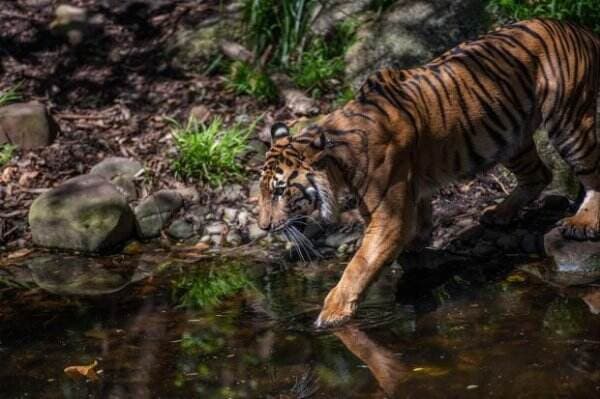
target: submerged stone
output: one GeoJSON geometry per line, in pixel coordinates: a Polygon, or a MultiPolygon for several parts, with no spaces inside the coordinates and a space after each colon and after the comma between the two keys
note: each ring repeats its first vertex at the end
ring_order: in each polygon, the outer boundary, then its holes
{"type": "Polygon", "coordinates": [[[125,198],[115,186],[100,176],[84,175],[69,180],[55,188],[43,194],[34,201],[29,212],[29,223],[31,228],[34,244],[44,247],[76,250],[88,252],[97,252],[110,249],[130,238],[133,232],[133,214],[125,198]]]}
{"type": "Polygon", "coordinates": [[[63,295],[84,295],[89,296],[110,294],[121,290],[130,284],[151,275],[150,271],[138,268],[134,269],[128,268],[128,271],[117,272],[104,266],[98,261],[93,258],[54,256],[50,255],[34,258],[27,266],[31,270],[34,282],[41,288],[51,293],[63,295]]]}

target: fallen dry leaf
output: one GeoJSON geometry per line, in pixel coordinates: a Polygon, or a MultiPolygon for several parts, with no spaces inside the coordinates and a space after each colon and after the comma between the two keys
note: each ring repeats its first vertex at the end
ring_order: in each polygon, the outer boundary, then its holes
{"type": "Polygon", "coordinates": [[[7,255],[7,259],[11,259],[20,258],[28,255],[34,251],[31,249],[23,248],[21,249],[20,249],[10,253],[7,255]]]}
{"type": "Polygon", "coordinates": [[[94,369],[99,365],[96,359],[92,364],[85,366],[70,366],[65,368],[64,371],[68,376],[74,379],[78,379],[84,377],[91,381],[97,381],[98,377],[94,369]]]}

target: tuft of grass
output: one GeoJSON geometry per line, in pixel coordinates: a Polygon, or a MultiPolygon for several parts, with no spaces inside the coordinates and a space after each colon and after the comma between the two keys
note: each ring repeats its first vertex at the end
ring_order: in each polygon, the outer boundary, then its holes
{"type": "Polygon", "coordinates": [[[346,86],[339,92],[334,102],[335,107],[340,107],[344,105],[355,98],[355,94],[354,90],[350,87],[346,86]]]}
{"type": "Polygon", "coordinates": [[[504,21],[528,19],[535,17],[546,17],[572,21],[588,26],[598,32],[600,32],[600,2],[597,0],[488,0],[488,8],[493,15],[504,21]]]}
{"type": "Polygon", "coordinates": [[[309,91],[314,91],[314,89],[325,89],[329,80],[338,77],[343,76],[345,63],[343,58],[346,51],[355,42],[357,23],[351,19],[337,25],[332,36],[325,39],[320,38],[313,40],[311,44],[298,60],[298,61],[291,69],[293,79],[298,86],[309,91]]]}
{"type": "Polygon", "coordinates": [[[223,299],[227,298],[245,288],[251,286],[250,280],[241,266],[234,264],[224,269],[211,267],[209,273],[197,273],[190,275],[184,275],[174,282],[173,287],[173,294],[180,307],[199,309],[219,305],[223,299]]]}
{"type": "Polygon", "coordinates": [[[264,101],[271,101],[277,99],[277,89],[266,73],[246,63],[237,61],[230,64],[229,71],[227,78],[227,87],[238,94],[247,94],[264,101]]]}
{"type": "Polygon", "coordinates": [[[292,59],[301,53],[308,34],[308,24],[317,0],[287,0],[283,1],[273,0],[246,0],[244,4],[244,19],[249,40],[256,55],[261,55],[270,47],[276,64],[288,68],[292,59]]]}
{"type": "Polygon", "coordinates": [[[0,168],[7,164],[13,157],[16,149],[16,146],[15,146],[11,144],[2,144],[4,145],[0,145],[0,168]]]}
{"type": "Polygon", "coordinates": [[[173,162],[174,170],[177,176],[196,178],[212,186],[222,186],[225,182],[240,179],[243,175],[243,169],[238,158],[248,147],[248,138],[255,126],[256,122],[246,128],[238,124],[225,128],[221,119],[216,118],[208,125],[199,122],[194,118],[190,118],[184,126],[172,120],[174,127],[172,131],[178,153],[178,157],[173,162]]]}
{"type": "Polygon", "coordinates": [[[316,88],[324,88],[329,80],[335,77],[339,77],[344,72],[344,62],[341,56],[330,57],[328,47],[323,40],[317,39],[311,47],[304,53],[302,58],[292,69],[292,77],[295,83],[300,87],[307,90],[312,91],[316,88]]]}
{"type": "Polygon", "coordinates": [[[22,98],[20,91],[20,85],[18,84],[16,85],[0,92],[0,106],[2,106],[21,100],[22,98]]]}

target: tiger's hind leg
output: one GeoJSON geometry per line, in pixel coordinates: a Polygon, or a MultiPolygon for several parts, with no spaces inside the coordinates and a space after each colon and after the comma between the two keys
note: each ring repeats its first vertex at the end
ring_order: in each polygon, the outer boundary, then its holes
{"type": "Polygon", "coordinates": [[[506,167],[516,176],[517,182],[517,186],[504,201],[497,205],[487,208],[481,218],[481,221],[486,224],[497,225],[507,225],[516,217],[518,212],[523,206],[536,199],[542,191],[552,181],[552,173],[540,159],[535,146],[532,140],[525,150],[516,156],[501,164],[506,167]]]}
{"type": "Polygon", "coordinates": [[[596,127],[596,104],[582,117],[580,124],[574,124],[577,128],[572,131],[565,131],[551,139],[560,154],[571,167],[584,188],[585,196],[575,215],[561,220],[560,225],[560,231],[565,238],[581,240],[600,238],[600,148],[596,127]]]}

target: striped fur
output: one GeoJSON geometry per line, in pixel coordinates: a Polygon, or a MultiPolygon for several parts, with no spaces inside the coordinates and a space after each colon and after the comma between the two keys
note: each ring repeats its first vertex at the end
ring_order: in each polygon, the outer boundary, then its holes
{"type": "Polygon", "coordinates": [[[514,24],[487,34],[476,40],[464,43],[422,67],[409,70],[384,69],[366,80],[356,99],[293,138],[284,135],[276,140],[266,162],[262,181],[261,226],[271,228],[293,217],[300,217],[319,208],[320,193],[301,210],[293,210],[282,201],[280,213],[273,212],[273,177],[278,169],[288,178],[293,174],[302,181],[300,186],[319,188],[307,176],[319,176],[319,181],[328,181],[327,195],[330,200],[343,185],[356,193],[367,226],[363,242],[337,285],[328,295],[317,325],[329,325],[341,322],[352,315],[363,292],[384,264],[405,248],[426,242],[431,229],[430,195],[443,184],[484,170],[498,163],[504,164],[517,176],[518,185],[505,201],[484,214],[484,221],[498,223],[509,222],[524,204],[536,198],[551,179],[551,173],[540,160],[532,139],[533,132],[539,128],[547,129],[552,143],[573,169],[587,192],[578,213],[562,222],[562,232],[567,238],[587,239],[600,237],[600,155],[596,125],[596,111],[600,80],[600,40],[591,32],[574,24],[542,19],[535,19],[514,24]]]}

